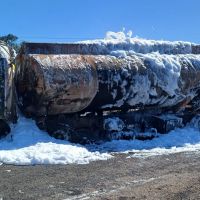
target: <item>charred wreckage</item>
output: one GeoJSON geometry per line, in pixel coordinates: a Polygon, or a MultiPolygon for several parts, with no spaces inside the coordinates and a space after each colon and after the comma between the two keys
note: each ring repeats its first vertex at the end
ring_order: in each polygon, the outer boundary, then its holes
{"type": "Polygon", "coordinates": [[[73,142],[83,142],[116,139],[131,139],[135,138],[144,139],[148,139],[154,137],[157,133],[166,133],[176,128],[185,126],[194,117],[199,113],[200,103],[200,46],[188,43],[159,42],[150,44],[146,47],[136,41],[130,43],[126,42],[106,43],[91,42],[68,44],[30,43],[24,43],[16,57],[15,52],[1,41],[0,46],[0,135],[3,136],[10,132],[9,122],[17,122],[17,117],[16,106],[27,117],[33,118],[40,129],[46,130],[49,134],[57,138],[69,140],[73,142]],[[145,132],[150,134],[144,135],[145,132]]]}

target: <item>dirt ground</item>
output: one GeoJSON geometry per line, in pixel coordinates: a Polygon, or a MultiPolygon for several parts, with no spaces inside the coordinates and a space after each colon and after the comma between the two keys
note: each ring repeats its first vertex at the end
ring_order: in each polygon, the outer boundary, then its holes
{"type": "Polygon", "coordinates": [[[195,200],[200,199],[200,152],[194,152],[190,153],[183,153],[143,158],[126,158],[130,155],[115,155],[114,158],[107,161],[99,161],[93,162],[87,165],[51,165],[23,166],[1,165],[0,168],[0,200],[23,199],[42,199],[47,200],[52,199],[56,200],[65,199],[117,199],[121,200],[132,199],[165,199],[163,200],[172,199],[193,199],[195,200]]]}

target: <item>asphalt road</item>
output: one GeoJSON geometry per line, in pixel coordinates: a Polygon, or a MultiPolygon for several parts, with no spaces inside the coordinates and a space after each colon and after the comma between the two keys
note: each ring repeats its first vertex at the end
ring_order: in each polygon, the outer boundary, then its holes
{"type": "Polygon", "coordinates": [[[183,153],[145,158],[127,158],[127,155],[118,155],[114,158],[107,161],[101,161],[93,162],[87,165],[67,165],[63,166],[59,165],[45,166],[23,166],[1,165],[0,168],[0,200],[25,199],[42,199],[46,200],[53,199],[55,200],[60,199],[115,199],[123,200],[130,199],[153,199],[151,200],[162,199],[166,200],[169,199],[193,199],[195,200],[200,199],[200,152],[194,153],[183,153]]]}

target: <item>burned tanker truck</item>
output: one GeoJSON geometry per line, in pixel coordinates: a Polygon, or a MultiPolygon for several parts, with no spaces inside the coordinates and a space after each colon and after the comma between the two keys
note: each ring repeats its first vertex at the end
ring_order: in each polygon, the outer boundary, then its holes
{"type": "MultiPolygon", "coordinates": [[[[123,139],[142,138],[144,132],[149,133],[149,138],[153,137],[155,133],[166,133],[173,129],[185,126],[195,116],[199,113],[200,103],[200,46],[186,42],[142,41],[135,39],[130,39],[125,41],[112,42],[108,41],[93,41],[69,44],[29,43],[24,43],[14,62],[16,67],[15,72],[14,85],[8,87],[11,89],[15,84],[16,96],[16,103],[23,114],[27,117],[33,118],[40,129],[46,130],[49,134],[57,138],[66,139],[75,142],[82,142],[112,139],[123,139]]],[[[11,70],[8,59],[3,58],[3,62],[7,63],[4,68],[11,70]]],[[[7,104],[5,100],[4,107],[8,109],[7,104]]]]}

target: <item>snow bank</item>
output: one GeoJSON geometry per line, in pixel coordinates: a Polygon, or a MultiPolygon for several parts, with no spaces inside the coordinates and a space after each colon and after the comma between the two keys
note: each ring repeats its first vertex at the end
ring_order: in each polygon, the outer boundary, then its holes
{"type": "Polygon", "coordinates": [[[149,40],[136,37],[132,37],[132,33],[130,30],[127,34],[124,32],[113,32],[109,31],[106,35],[105,39],[91,40],[84,41],[80,41],[77,43],[91,44],[95,44],[96,47],[95,52],[99,54],[112,54],[111,51],[122,50],[129,51],[133,51],[137,53],[144,53],[144,54],[152,52],[158,52],[161,54],[188,54],[192,53],[192,45],[196,45],[194,43],[179,41],[174,41],[174,42],[158,40],[157,41],[153,40],[149,40]]]}
{"type": "Polygon", "coordinates": [[[0,163],[20,165],[49,164],[86,164],[92,161],[99,160],[105,160],[113,157],[114,153],[133,153],[130,157],[140,157],[151,156],[183,152],[189,152],[193,151],[196,152],[200,151],[200,133],[198,129],[189,126],[185,128],[172,131],[168,134],[162,135],[152,140],[141,141],[139,140],[132,140],[128,141],[124,140],[115,140],[98,145],[88,145],[84,146],[60,140],[57,140],[51,137],[45,132],[39,130],[32,120],[21,117],[18,124],[12,127],[12,134],[0,141],[0,163]]]}
{"type": "Polygon", "coordinates": [[[134,154],[130,157],[142,157],[159,155],[176,153],[185,152],[196,152],[200,151],[200,134],[199,130],[193,127],[187,126],[187,127],[180,129],[178,129],[174,130],[167,134],[161,135],[158,137],[151,140],[142,141],[140,140],[134,140],[130,141],[122,140],[116,140],[111,142],[107,142],[103,144],[104,145],[89,147],[91,148],[95,151],[104,152],[133,153],[134,154]]]}
{"type": "Polygon", "coordinates": [[[80,164],[86,164],[92,161],[99,160],[105,160],[112,157],[112,156],[106,153],[95,152],[91,152],[85,147],[80,145],[72,144],[66,141],[57,140],[51,137],[46,133],[38,129],[34,122],[32,120],[21,117],[19,120],[18,124],[12,127],[12,135],[10,135],[6,138],[0,141],[0,163],[20,165],[48,164],[69,164],[73,163],[80,164]]]}

